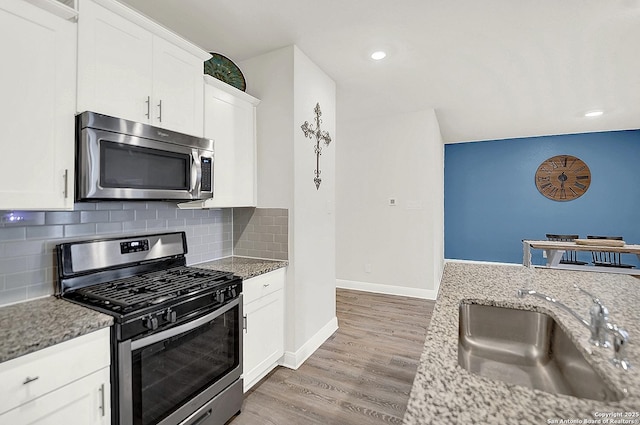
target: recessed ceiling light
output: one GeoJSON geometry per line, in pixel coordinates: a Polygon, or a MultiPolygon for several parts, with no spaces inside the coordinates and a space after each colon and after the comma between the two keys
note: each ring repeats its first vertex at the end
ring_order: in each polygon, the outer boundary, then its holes
{"type": "Polygon", "coordinates": [[[585,117],[597,117],[603,115],[604,111],[600,110],[591,110],[593,111],[589,111],[584,114],[585,117]]]}
{"type": "Polygon", "coordinates": [[[386,57],[386,53],[383,51],[377,51],[371,54],[371,58],[375,60],[380,60],[386,57]]]}

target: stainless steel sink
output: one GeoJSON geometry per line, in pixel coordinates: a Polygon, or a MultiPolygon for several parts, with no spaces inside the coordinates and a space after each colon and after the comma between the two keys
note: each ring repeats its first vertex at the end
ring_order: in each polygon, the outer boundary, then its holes
{"type": "Polygon", "coordinates": [[[583,398],[604,401],[618,401],[624,396],[611,387],[597,374],[571,340],[553,318],[543,313],[498,307],[472,304],[462,302],[460,306],[459,323],[458,360],[460,366],[473,373],[512,384],[516,384],[556,394],[563,394],[583,398]]]}

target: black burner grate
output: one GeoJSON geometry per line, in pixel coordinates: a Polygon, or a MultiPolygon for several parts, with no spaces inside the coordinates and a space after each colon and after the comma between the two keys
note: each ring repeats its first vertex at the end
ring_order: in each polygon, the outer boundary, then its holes
{"type": "Polygon", "coordinates": [[[158,304],[164,301],[202,289],[217,285],[221,282],[228,279],[231,273],[186,267],[177,267],[120,279],[109,282],[86,287],[77,290],[76,293],[90,299],[100,301],[106,305],[118,306],[124,308],[140,305],[158,304]]]}

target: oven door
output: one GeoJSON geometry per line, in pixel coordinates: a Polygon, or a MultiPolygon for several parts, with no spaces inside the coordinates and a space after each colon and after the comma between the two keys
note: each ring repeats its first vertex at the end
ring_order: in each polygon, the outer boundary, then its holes
{"type": "Polygon", "coordinates": [[[78,141],[77,166],[77,196],[78,200],[93,199],[149,199],[168,200],[172,199],[187,200],[201,199],[212,196],[212,182],[213,152],[201,149],[91,128],[83,128],[78,141]]]}
{"type": "MultiPolygon", "coordinates": [[[[238,298],[210,313],[186,323],[133,341],[125,341],[118,344],[118,416],[120,425],[167,425],[201,423],[198,411],[228,387],[238,381],[242,372],[242,294],[238,298]]],[[[231,415],[240,410],[243,395],[240,391],[236,409],[231,415]]],[[[210,409],[203,412],[202,417],[216,416],[210,409]]]]}

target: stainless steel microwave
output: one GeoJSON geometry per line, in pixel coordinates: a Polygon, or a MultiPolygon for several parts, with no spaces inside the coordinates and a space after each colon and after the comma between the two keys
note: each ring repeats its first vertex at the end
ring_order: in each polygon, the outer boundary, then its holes
{"type": "Polygon", "coordinates": [[[213,141],[167,130],[143,124],[92,112],[85,112],[76,116],[76,200],[193,200],[213,198],[213,172],[214,162],[213,141]]]}

